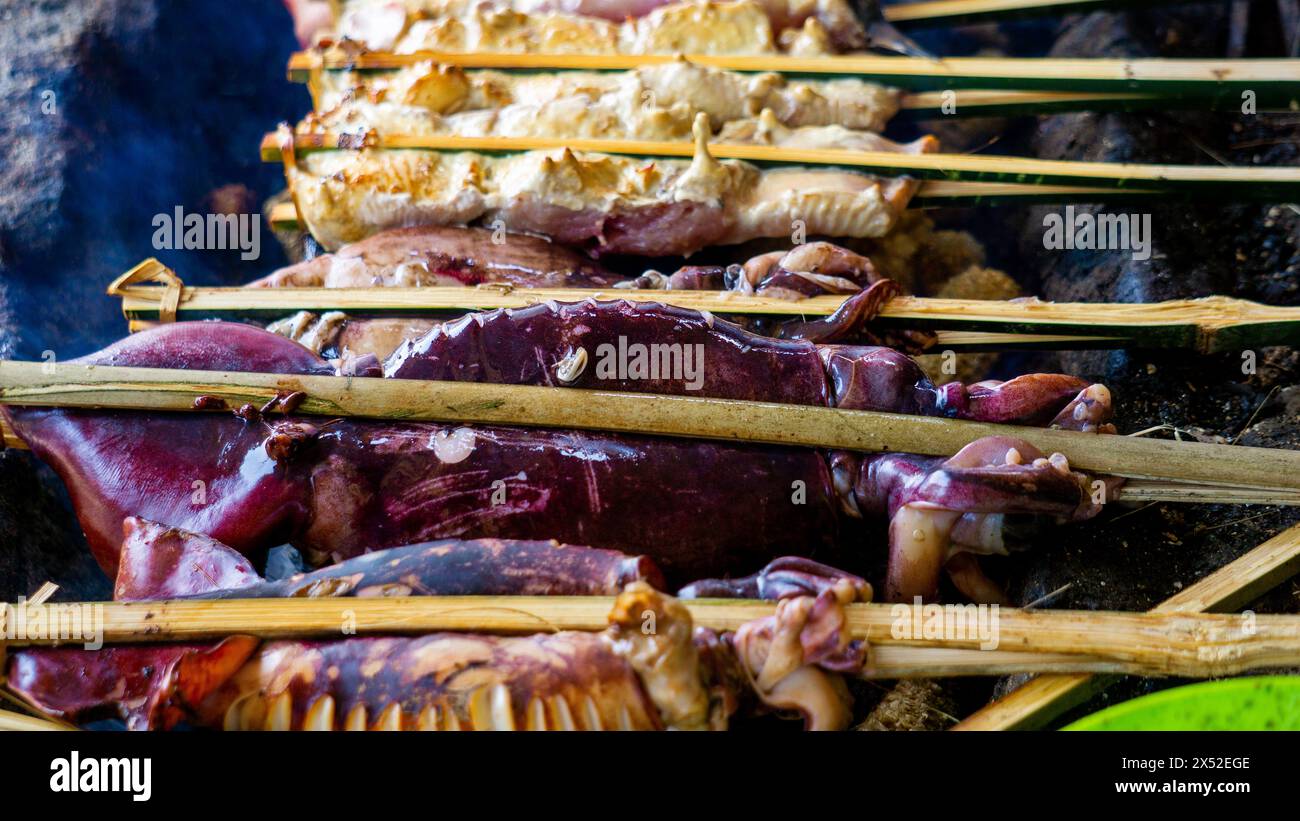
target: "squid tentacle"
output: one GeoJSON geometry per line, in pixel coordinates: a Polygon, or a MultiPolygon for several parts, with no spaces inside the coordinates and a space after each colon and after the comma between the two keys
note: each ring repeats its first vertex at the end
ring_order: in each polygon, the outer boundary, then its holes
{"type": "MultiPolygon", "coordinates": [[[[1045,455],[1028,443],[1012,437],[988,437],[972,443],[947,460],[886,453],[865,459],[855,490],[859,507],[890,517],[890,558],[885,597],[892,601],[908,601],[914,597],[933,598],[937,591],[939,576],[952,551],[1004,552],[1010,530],[1027,520],[1078,521],[1095,516],[1102,507],[1094,501],[1092,479],[1071,469],[1063,454],[1045,455]]],[[[974,583],[969,566],[959,561],[965,591],[985,588],[974,583]]]]}

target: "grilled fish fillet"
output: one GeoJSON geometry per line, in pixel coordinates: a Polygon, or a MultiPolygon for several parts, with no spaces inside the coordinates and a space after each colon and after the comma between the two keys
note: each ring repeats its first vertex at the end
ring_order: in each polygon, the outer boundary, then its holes
{"type": "MultiPolygon", "coordinates": [[[[840,50],[863,49],[869,39],[863,24],[847,0],[745,0],[765,14],[773,31],[801,28],[812,17],[828,32],[836,48],[840,50]]],[[[531,15],[559,14],[600,19],[617,23],[648,16],[660,9],[689,4],[674,0],[490,0],[491,7],[531,15]]],[[[461,0],[345,0],[341,4],[341,32],[355,31],[376,16],[391,15],[395,20],[400,10],[404,19],[452,17],[462,14],[466,4],[461,0]]]]}
{"type": "MultiPolygon", "coordinates": [[[[317,86],[318,111],[300,123],[299,133],[375,131],[380,134],[457,134],[467,136],[537,136],[666,140],[689,138],[696,115],[706,113],[713,133],[729,127],[733,135],[749,132],[762,114],[786,129],[839,127],[842,131],[880,131],[899,108],[897,91],[857,80],[788,81],[776,73],[747,74],[718,70],[681,60],[624,72],[559,72],[551,74],[515,74],[492,71],[467,72],[459,68],[425,62],[388,75],[371,76],[349,73],[323,72],[317,86]]],[[[845,147],[869,144],[881,151],[897,144],[875,137],[845,147]]]]}
{"type": "Polygon", "coordinates": [[[913,180],[880,178],[835,168],[782,168],[762,170],[745,162],[716,160],[708,151],[706,117],[699,117],[695,130],[696,148],[693,160],[653,159],[556,150],[493,156],[467,152],[361,150],[315,152],[296,159],[290,142],[283,149],[287,181],[301,217],[319,242],[331,250],[384,229],[418,225],[466,225],[481,221],[490,227],[543,235],[563,244],[585,248],[592,254],[687,255],[711,245],[734,244],[761,237],[795,236],[880,237],[892,227],[917,187],[913,180]]]}
{"type": "MultiPolygon", "coordinates": [[[[368,2],[350,3],[339,18],[334,38],[342,38],[368,50],[406,54],[424,51],[454,53],[489,52],[571,54],[784,54],[808,56],[829,54],[865,43],[865,35],[849,34],[842,24],[833,22],[834,34],[823,21],[832,15],[771,15],[765,1],[748,0],[684,2],[658,6],[642,16],[614,20],[542,9],[553,0],[527,0],[408,0],[404,2],[368,2]]],[[[817,5],[839,8],[844,0],[818,0],[817,5]]],[[[853,13],[839,11],[836,19],[851,19],[853,13]]],[[[793,7],[802,0],[789,0],[793,7]]]]}

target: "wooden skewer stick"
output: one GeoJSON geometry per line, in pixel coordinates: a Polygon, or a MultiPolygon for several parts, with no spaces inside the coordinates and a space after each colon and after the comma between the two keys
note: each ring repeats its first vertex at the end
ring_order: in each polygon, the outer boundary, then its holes
{"type": "Polygon", "coordinates": [[[16,434],[5,420],[0,419],[0,440],[3,444],[3,449],[13,449],[24,450],[28,449],[27,444],[16,434]]]}
{"type": "MultiPolygon", "coordinates": [[[[1239,97],[1243,91],[1253,91],[1260,105],[1286,105],[1298,95],[1294,78],[1300,75],[1300,59],[1249,59],[1231,60],[1169,59],[1008,58],[966,57],[938,59],[873,55],[802,57],[782,55],[686,55],[686,59],[699,65],[742,72],[778,72],[792,75],[857,77],[911,90],[1010,89],[1028,91],[1139,93],[1206,98],[1239,97]]],[[[391,70],[423,62],[486,69],[553,70],[628,70],[680,60],[678,55],[462,53],[428,52],[397,54],[378,52],[355,54],[334,50],[295,53],[289,60],[289,79],[305,83],[314,71],[324,69],[391,70]]]]}
{"type": "Polygon", "coordinates": [[[1300,506],[1300,492],[1278,489],[1248,488],[1180,482],[1149,481],[1135,480],[1126,483],[1115,495],[1115,501],[1140,503],[1157,502],[1224,504],[1300,506]]]}
{"type": "MultiPolygon", "coordinates": [[[[989,341],[1013,342],[1016,334],[1038,335],[1028,341],[1034,345],[1095,340],[1098,347],[1190,348],[1203,352],[1242,350],[1256,346],[1300,344],[1300,307],[1277,307],[1221,296],[1156,303],[1053,303],[1031,299],[1014,301],[943,299],[902,296],[888,302],[875,322],[881,327],[981,332],[990,336],[989,341]]],[[[365,315],[391,313],[405,315],[432,312],[519,308],[550,301],[576,302],[588,299],[655,302],[719,314],[829,316],[839,309],[848,297],[835,295],[818,296],[796,301],[721,291],[491,287],[345,288],[257,288],[184,286],[177,278],[171,286],[117,284],[166,267],[154,258],[141,262],[108,287],[108,294],[120,297],[127,320],[250,317],[278,318],[297,311],[342,311],[365,315]]]]}
{"type": "MultiPolygon", "coordinates": [[[[988,610],[982,632],[972,621],[963,629],[928,638],[914,631],[925,624],[926,610],[887,604],[855,604],[845,607],[849,634],[873,645],[938,649],[991,650],[1050,654],[1049,664],[1060,664],[1063,656],[1081,656],[1137,675],[1211,677],[1238,674],[1262,668],[1300,664],[1300,615],[1260,615],[1248,619],[1238,615],[1131,613],[1082,611],[1031,611],[1000,607],[995,628],[988,610]]],[[[345,624],[358,635],[458,631],[517,634],[565,630],[596,631],[605,629],[614,598],[601,596],[449,596],[444,597],[181,600],[158,602],[109,602],[95,605],[97,621],[102,617],[102,639],[106,644],[207,640],[244,633],[262,638],[343,638],[345,624]]],[[[685,601],[696,624],[718,630],[734,630],[744,623],[774,613],[771,602],[724,600],[685,601]]],[[[67,639],[16,638],[11,645],[67,643],[67,639]]]]}
{"type": "Polygon", "coordinates": [[[26,715],[10,710],[0,709],[0,731],[62,731],[76,729],[55,722],[49,719],[26,715]]]}
{"type": "Polygon", "coordinates": [[[906,647],[887,645],[873,648],[867,668],[857,676],[864,679],[882,679],[886,680],[972,676],[1003,676],[1007,675],[1080,673],[1093,674],[1122,674],[1131,667],[1128,663],[1087,655],[1012,651],[906,647]]]}
{"type": "MultiPolygon", "coordinates": [[[[1167,614],[1227,611],[1242,607],[1300,571],[1300,525],[1295,525],[1158,605],[1152,612],[1167,614]]],[[[1114,678],[1085,675],[1046,675],[1032,680],[998,701],[991,703],[955,726],[956,730],[1004,730],[1041,728],[1110,685],[1114,678]]]]}
{"type": "MultiPolygon", "coordinates": [[[[766,164],[829,165],[925,179],[1046,184],[1120,188],[1159,189],[1170,192],[1244,196],[1254,199],[1286,199],[1300,194],[1300,167],[1232,167],[1217,165],[1176,165],[1087,162],[976,154],[914,154],[886,151],[793,148],[763,145],[711,143],[708,150],[714,157],[766,164]]],[[[367,147],[494,153],[568,149],[580,152],[656,157],[691,158],[697,150],[694,142],[534,137],[465,136],[448,134],[406,135],[384,134],[367,147]]],[[[355,150],[355,137],[337,134],[295,134],[295,151],[355,150]]],[[[260,149],[264,161],[281,162],[280,135],[270,132],[264,138],[260,149]]]]}
{"type": "Polygon", "coordinates": [[[883,6],[881,10],[885,20],[901,27],[915,26],[921,27],[959,23],[985,22],[995,20],[1051,14],[1076,14],[1122,7],[1169,4],[1177,0],[920,0],[883,6]]]}
{"type": "MultiPolygon", "coordinates": [[[[1172,97],[1150,93],[1079,92],[982,89],[964,89],[959,91],[921,91],[903,94],[896,118],[919,120],[977,117],[1039,116],[1054,113],[1082,111],[1128,111],[1188,109],[1208,110],[1235,110],[1241,108],[1241,97],[1223,96],[1210,98],[1172,97]]],[[[1258,108],[1262,112],[1285,112],[1287,107],[1276,102],[1258,108]]]]}
{"type": "Polygon", "coordinates": [[[1069,431],[898,414],[734,400],[516,385],[82,365],[61,363],[48,375],[48,363],[0,361],[0,404],[193,412],[199,396],[222,401],[225,407],[262,406],[288,394],[305,395],[295,412],[317,415],[598,430],[874,452],[894,451],[949,456],[974,440],[995,434],[1020,437],[1047,453],[1060,452],[1078,469],[1122,477],[1197,482],[1227,486],[1300,490],[1300,451],[1097,435],[1069,431]]]}
{"type": "MultiPolygon", "coordinates": [[[[1174,101],[1160,95],[1106,92],[1078,92],[968,89],[959,92],[921,91],[906,94],[901,97],[898,117],[921,119],[947,117],[1030,116],[1069,111],[1130,110],[1146,108],[1168,108],[1174,101]]],[[[1199,101],[1188,101],[1190,105],[1199,101]]]]}

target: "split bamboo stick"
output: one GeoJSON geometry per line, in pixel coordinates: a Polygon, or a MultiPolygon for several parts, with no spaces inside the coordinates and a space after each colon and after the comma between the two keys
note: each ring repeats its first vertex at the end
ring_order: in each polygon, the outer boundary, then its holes
{"type": "Polygon", "coordinates": [[[15,711],[0,709],[0,731],[61,731],[75,729],[55,722],[51,720],[22,714],[15,711]]]}
{"type": "Polygon", "coordinates": [[[1249,488],[1179,482],[1149,481],[1135,480],[1127,483],[1117,491],[1114,501],[1141,503],[1156,502],[1300,506],[1300,492],[1278,489],[1249,488]]]}
{"type": "MultiPolygon", "coordinates": [[[[1069,111],[1133,110],[1147,108],[1169,108],[1178,101],[1155,94],[1104,92],[1027,91],[1012,89],[966,89],[956,93],[941,91],[921,91],[904,94],[900,100],[900,109],[896,117],[919,119],[958,117],[1031,116],[1069,111]]],[[[1200,101],[1187,101],[1191,106],[1200,101]]]]}
{"type": "Polygon", "coordinates": [[[1050,14],[1057,15],[1088,13],[1107,9],[1169,4],[1178,0],[916,0],[912,2],[901,2],[882,7],[882,15],[886,21],[902,27],[915,26],[920,27],[980,22],[1050,14]]]}
{"type": "MultiPolygon", "coordinates": [[[[986,89],[971,89],[956,91],[919,91],[902,95],[896,118],[919,120],[978,117],[1038,116],[1055,113],[1081,111],[1128,111],[1189,109],[1239,111],[1244,101],[1238,96],[1223,96],[1204,98],[1184,96],[1174,97],[1151,93],[1037,91],[986,89]]],[[[1259,113],[1287,112],[1287,106],[1274,103],[1256,107],[1259,113]]]]}
{"type": "Polygon", "coordinates": [[[993,435],[1018,436],[1047,453],[1060,452],[1078,469],[1128,478],[1199,482],[1226,486],[1300,490],[1300,451],[1097,435],[1068,431],[920,416],[771,403],[565,388],[493,384],[60,364],[48,375],[48,363],[0,361],[0,404],[193,412],[197,397],[221,400],[225,407],[262,406],[293,392],[305,396],[295,411],[303,414],[598,430],[874,452],[894,451],[948,456],[976,439],[993,435]]]}
{"type": "MultiPolygon", "coordinates": [[[[977,154],[910,154],[902,152],[797,148],[763,145],[711,143],[708,150],[714,157],[763,164],[826,165],[920,178],[965,181],[1150,189],[1189,194],[1284,200],[1300,195],[1300,167],[1281,167],[1088,162],[977,154]]],[[[697,150],[694,142],[572,138],[471,136],[447,134],[408,135],[384,134],[368,147],[504,153],[556,149],[644,157],[691,158],[697,150]]],[[[345,134],[295,134],[295,151],[354,150],[355,139],[345,134]]],[[[279,133],[268,133],[260,148],[263,161],[278,162],[282,159],[279,133]]]]}
{"type": "MultiPolygon", "coordinates": [[[[1300,616],[1261,615],[1248,619],[1235,615],[998,609],[996,629],[987,615],[983,632],[970,621],[965,628],[922,633],[927,611],[907,605],[855,604],[846,606],[847,628],[851,636],[873,645],[938,649],[1048,654],[1045,664],[1060,665],[1064,656],[1082,656],[1081,664],[1103,662],[1134,675],[1214,677],[1300,663],[1300,616]]],[[[340,638],[346,635],[417,634],[445,631],[522,634],[563,630],[594,631],[605,629],[614,598],[586,596],[441,597],[239,599],[101,603],[103,641],[108,644],[208,640],[242,633],[262,638],[340,638]]],[[[697,625],[728,631],[775,612],[771,602],[714,599],[684,601],[697,625]]],[[[35,638],[12,640],[12,646],[56,644],[59,640],[35,638]]],[[[969,612],[966,606],[949,606],[949,613],[969,612]]],[[[1018,654],[1015,663],[1031,663],[1018,654]]]]}
{"type": "MultiPolygon", "coordinates": [[[[1259,105],[1288,105],[1298,94],[1294,78],[1300,75],[1300,61],[1292,59],[1131,59],[963,57],[936,59],[872,55],[805,57],[778,55],[685,55],[691,62],[715,68],[747,72],[779,72],[792,75],[853,77],[918,91],[960,89],[1129,93],[1228,99],[1251,91],[1259,105]]],[[[391,70],[426,61],[469,68],[535,70],[626,70],[678,60],[678,55],[460,53],[430,52],[399,54],[376,52],[357,54],[337,50],[295,53],[289,60],[289,79],[306,83],[314,71],[325,69],[391,70]]]]}
{"type": "Polygon", "coordinates": [[[873,647],[867,666],[857,677],[865,679],[882,680],[976,676],[982,677],[1027,674],[1059,674],[1066,673],[1121,674],[1128,668],[1127,663],[1088,655],[1074,654],[940,648],[924,648],[887,645],[873,647]]]}
{"type": "MultiPolygon", "coordinates": [[[[1158,605],[1152,612],[1167,614],[1230,611],[1245,605],[1300,571],[1300,523],[1271,539],[1158,605]]],[[[1041,728],[1110,685],[1114,678],[1083,674],[1069,675],[1046,675],[1035,678],[1001,699],[988,705],[956,725],[955,730],[1008,730],[1041,728]]]]}
{"type": "MultiPolygon", "coordinates": [[[[1077,347],[1092,341],[1098,347],[1190,348],[1201,352],[1236,351],[1264,345],[1300,344],[1300,307],[1274,307],[1222,296],[1154,303],[1055,303],[1036,300],[963,300],[899,296],[886,304],[874,322],[881,327],[977,332],[983,336],[948,336],[949,344],[1014,343],[1018,335],[1027,335],[1026,344],[1077,347]]],[[[829,316],[839,309],[848,297],[835,295],[818,296],[796,301],[722,291],[609,289],[513,288],[506,286],[395,288],[285,288],[189,287],[173,276],[174,286],[118,284],[166,268],[151,258],[139,264],[109,286],[108,293],[121,298],[123,314],[131,321],[165,318],[190,319],[242,317],[278,318],[297,311],[341,311],[365,315],[519,308],[550,301],[575,302],[590,298],[654,302],[719,314],[829,316]]]]}

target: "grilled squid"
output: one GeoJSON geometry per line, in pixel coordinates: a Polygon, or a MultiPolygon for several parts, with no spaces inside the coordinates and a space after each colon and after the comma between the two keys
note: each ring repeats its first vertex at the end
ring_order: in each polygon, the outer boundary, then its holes
{"type": "MultiPolygon", "coordinates": [[[[902,487],[882,465],[906,465],[917,474],[950,475],[960,465],[914,457],[822,453],[812,449],[590,432],[344,419],[307,421],[250,408],[234,413],[147,413],[5,407],[3,412],[34,452],[62,476],[95,556],[109,573],[117,573],[123,520],[137,516],[207,534],[252,558],[287,540],[319,566],[374,550],[449,538],[548,539],[650,556],[673,585],[759,566],[788,553],[850,567],[861,563],[865,513],[897,516],[907,503],[880,505],[881,487],[902,487]]],[[[580,346],[589,350],[588,364],[567,385],[698,395],[1047,424],[1072,405],[1065,423],[1097,422],[1109,409],[1102,390],[1070,377],[1045,375],[974,387],[931,385],[909,358],[887,349],[755,337],[709,316],[662,306],[592,302],[470,316],[402,349],[385,365],[390,378],[418,377],[560,385],[552,370],[580,346]],[[703,355],[701,370],[669,369],[643,375],[608,370],[621,335],[628,344],[670,339],[703,355]]],[[[296,374],[332,373],[328,363],[288,339],[248,326],[214,323],[178,323],[140,333],[81,361],[92,363],[280,373],[290,394],[296,374]]],[[[959,515],[945,533],[963,532],[962,515],[1047,511],[1081,518],[1096,511],[1081,480],[1044,484],[1037,479],[1063,475],[1052,463],[1045,470],[1027,444],[1015,446],[1026,459],[999,467],[1002,484],[918,483],[927,501],[959,515]]]]}
{"type": "MultiPolygon", "coordinates": [[[[637,579],[621,589],[605,633],[567,632],[518,637],[441,633],[416,637],[357,637],[328,641],[261,642],[240,635],[207,645],[24,650],[14,654],[6,670],[9,690],[45,713],[78,722],[115,715],[133,729],[165,729],[182,723],[231,730],[263,729],[448,730],[471,729],[725,729],[731,715],[751,704],[798,711],[811,729],[840,729],[848,722],[835,710],[769,698],[771,688],[790,689],[807,678],[819,682],[822,696],[811,703],[831,705],[843,687],[834,674],[860,671],[865,658],[836,633],[843,625],[842,611],[819,605],[795,610],[820,613],[814,630],[808,618],[781,627],[782,645],[807,643],[801,662],[774,675],[768,652],[733,653],[729,636],[696,629],[683,605],[637,579]],[[804,667],[821,666],[828,674],[810,677],[804,667]],[[749,692],[748,680],[762,681],[766,690],[749,692]]],[[[334,568],[271,583],[248,579],[242,557],[209,537],[130,519],[114,596],[121,600],[174,596],[179,590],[200,597],[348,596],[515,592],[580,594],[618,589],[618,582],[654,569],[633,557],[548,543],[473,542],[415,546],[375,553],[334,568]]],[[[767,620],[742,636],[773,632],[767,620]]],[[[825,600],[848,604],[856,595],[825,600]]]]}
{"type": "MultiPolygon", "coordinates": [[[[614,595],[633,581],[643,581],[664,590],[663,574],[649,557],[547,541],[486,539],[435,541],[364,553],[348,561],[270,582],[262,579],[243,555],[209,536],[135,517],[126,518],[114,598],[122,601],[200,596],[210,598],[361,597],[427,595],[614,595]]],[[[828,567],[827,575],[833,579],[842,572],[828,567]]],[[[782,587],[780,594],[791,595],[791,590],[782,587]]]]}
{"type": "MultiPolygon", "coordinates": [[[[504,245],[494,241],[495,233],[484,229],[457,227],[424,227],[386,231],[328,254],[278,270],[248,287],[410,287],[499,284],[506,288],[561,287],[693,290],[705,289],[792,299],[828,294],[856,295],[882,280],[869,259],[828,242],[805,243],[789,251],[759,255],[739,266],[685,266],[668,276],[653,270],[633,279],[620,279],[584,256],[536,237],[508,233],[504,245]]],[[[267,325],[268,329],[294,340],[334,361],[345,374],[358,373],[358,360],[368,357],[383,361],[403,342],[421,337],[447,320],[427,317],[355,317],[336,311],[321,313],[302,311],[267,325]]],[[[890,291],[882,289],[873,296],[853,299],[830,318],[808,321],[734,316],[730,319],[756,332],[779,337],[800,337],[816,341],[859,340],[872,337],[868,324],[890,291]]],[[[909,331],[899,339],[910,347],[925,348],[929,337],[909,331]]]]}

